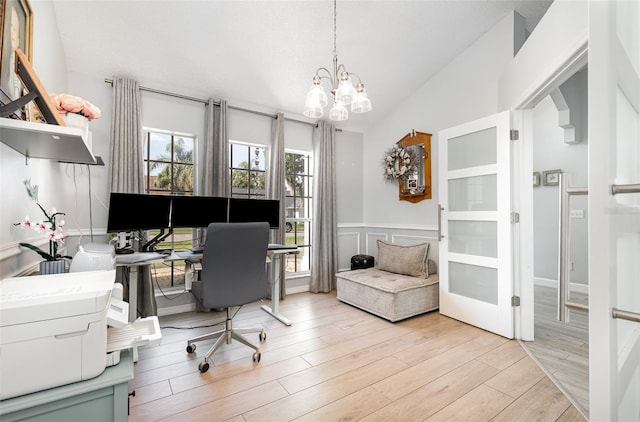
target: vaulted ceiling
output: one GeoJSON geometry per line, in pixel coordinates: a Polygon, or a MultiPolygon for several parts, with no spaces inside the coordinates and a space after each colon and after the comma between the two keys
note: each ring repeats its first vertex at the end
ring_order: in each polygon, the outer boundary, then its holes
{"type": "MultiPolygon", "coordinates": [[[[123,74],[138,80],[144,86],[201,98],[225,98],[233,105],[302,114],[305,96],[317,67],[332,67],[333,35],[333,2],[329,0],[297,1],[202,0],[198,1],[156,0],[117,1],[112,0],[56,0],[54,6],[68,70],[109,78],[123,74]]],[[[415,0],[411,1],[339,0],[337,4],[337,47],[339,62],[362,77],[374,109],[366,114],[352,115],[339,127],[360,131],[390,112],[401,102],[513,9],[525,18],[528,31],[532,30],[550,5],[552,0],[415,0]]]]}

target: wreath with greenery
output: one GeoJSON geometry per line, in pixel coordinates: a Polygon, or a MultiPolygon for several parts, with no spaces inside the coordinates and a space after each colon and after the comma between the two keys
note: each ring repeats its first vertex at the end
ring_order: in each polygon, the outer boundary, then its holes
{"type": "Polygon", "coordinates": [[[384,176],[387,181],[398,182],[405,182],[418,168],[419,157],[415,150],[416,149],[397,146],[395,146],[386,151],[383,161],[384,172],[384,176]]]}

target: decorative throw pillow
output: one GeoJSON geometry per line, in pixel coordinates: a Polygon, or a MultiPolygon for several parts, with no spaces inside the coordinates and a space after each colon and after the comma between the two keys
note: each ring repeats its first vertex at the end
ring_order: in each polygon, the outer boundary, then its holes
{"type": "Polygon", "coordinates": [[[395,244],[378,239],[378,254],[376,268],[389,272],[424,278],[428,277],[427,264],[427,260],[430,243],[422,243],[408,246],[395,244]]]}
{"type": "Polygon", "coordinates": [[[437,274],[437,263],[433,260],[429,259],[428,258],[427,263],[428,276],[437,274]]]}

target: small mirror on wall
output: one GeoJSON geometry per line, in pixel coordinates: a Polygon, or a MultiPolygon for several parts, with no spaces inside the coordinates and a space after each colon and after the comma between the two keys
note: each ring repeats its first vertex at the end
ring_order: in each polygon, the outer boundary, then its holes
{"type": "Polygon", "coordinates": [[[413,203],[432,198],[431,165],[431,134],[422,132],[412,131],[406,135],[396,143],[399,147],[403,147],[410,151],[411,155],[417,158],[418,165],[408,177],[404,180],[399,182],[399,200],[405,200],[413,203]]]}

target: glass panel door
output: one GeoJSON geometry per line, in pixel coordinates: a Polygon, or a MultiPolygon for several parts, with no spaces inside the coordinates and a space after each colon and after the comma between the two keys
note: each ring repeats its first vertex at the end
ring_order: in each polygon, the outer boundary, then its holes
{"type": "Polygon", "coordinates": [[[442,201],[442,220],[440,250],[440,311],[444,314],[509,338],[513,338],[513,314],[510,302],[512,289],[511,270],[510,185],[510,168],[509,113],[505,112],[440,132],[439,182],[442,201]]]}

